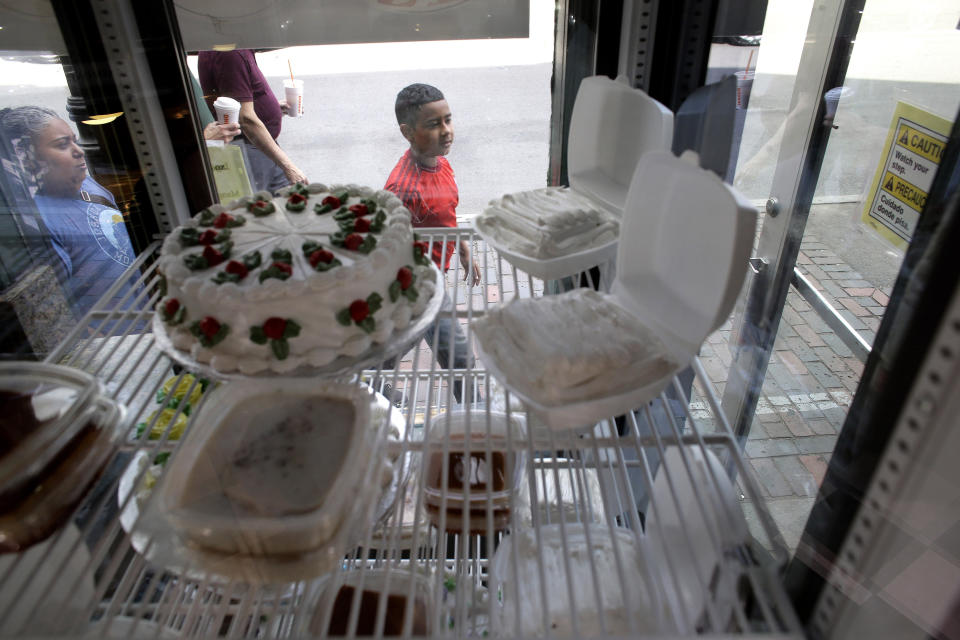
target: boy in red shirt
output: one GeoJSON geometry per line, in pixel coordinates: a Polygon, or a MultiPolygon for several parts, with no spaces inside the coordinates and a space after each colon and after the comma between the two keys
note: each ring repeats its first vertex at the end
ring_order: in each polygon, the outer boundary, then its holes
{"type": "MultiPolygon", "coordinates": [[[[449,153],[454,137],[451,111],[441,91],[428,84],[411,84],[400,91],[395,101],[395,112],[401,133],[410,145],[391,172],[384,189],[396,194],[411,213],[413,227],[457,227],[456,208],[460,199],[453,171],[445,156],[449,153]]],[[[431,346],[437,346],[435,355],[439,364],[445,368],[473,368],[474,358],[463,330],[452,313],[453,303],[445,293],[442,309],[437,319],[428,329],[425,336],[431,346]],[[453,354],[449,351],[453,334],[453,354]]],[[[458,248],[465,279],[470,287],[480,283],[479,266],[471,260],[469,243],[462,239],[457,247],[454,241],[433,243],[432,258],[445,273],[449,268],[453,251],[458,248]]],[[[461,402],[461,384],[458,380],[454,385],[456,401],[461,402]]],[[[384,367],[393,367],[393,362],[387,362],[384,367]]]]}

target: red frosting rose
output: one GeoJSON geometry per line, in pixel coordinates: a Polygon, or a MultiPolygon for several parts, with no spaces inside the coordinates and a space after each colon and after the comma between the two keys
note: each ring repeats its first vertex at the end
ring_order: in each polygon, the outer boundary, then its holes
{"type": "Polygon", "coordinates": [[[352,250],[356,250],[362,245],[363,241],[363,237],[357,233],[350,233],[344,240],[344,246],[348,249],[352,250]]]}
{"type": "Polygon", "coordinates": [[[208,339],[212,339],[221,329],[221,325],[214,317],[206,316],[200,322],[199,327],[201,331],[208,339]]]}
{"type": "Polygon", "coordinates": [[[207,261],[208,266],[212,267],[218,265],[224,261],[224,256],[220,251],[209,245],[204,248],[202,255],[207,261]]]}
{"type": "Polygon", "coordinates": [[[334,255],[329,251],[320,249],[311,253],[309,257],[309,261],[312,267],[316,267],[320,263],[329,263],[333,261],[334,255]]]}
{"type": "Polygon", "coordinates": [[[356,218],[354,226],[354,230],[357,232],[366,232],[370,231],[371,225],[369,219],[365,218],[356,218]]]}
{"type": "Polygon", "coordinates": [[[270,339],[278,340],[283,339],[287,324],[287,320],[279,317],[270,317],[263,325],[264,334],[270,339]]]}
{"type": "Polygon", "coordinates": [[[180,304],[178,300],[174,298],[170,298],[166,303],[164,308],[165,312],[168,316],[172,316],[180,309],[180,304]]]}
{"type": "Polygon", "coordinates": [[[217,232],[211,229],[207,229],[198,236],[198,243],[205,245],[210,245],[216,242],[217,236],[217,232]]]}
{"type": "Polygon", "coordinates": [[[217,228],[225,228],[228,224],[234,220],[233,216],[232,216],[224,212],[215,217],[213,222],[213,226],[217,228]]]}
{"type": "Polygon", "coordinates": [[[341,201],[336,197],[331,195],[324,198],[321,202],[321,204],[330,206],[334,209],[338,209],[341,205],[341,201]]]}
{"type": "Polygon", "coordinates": [[[245,278],[248,274],[248,269],[242,262],[231,260],[226,264],[225,271],[230,274],[234,274],[238,275],[241,279],[245,278]]]}
{"type": "Polygon", "coordinates": [[[350,304],[349,311],[350,315],[354,322],[359,323],[369,316],[369,306],[366,300],[356,300],[350,304]]]}
{"type": "Polygon", "coordinates": [[[275,268],[289,275],[293,274],[292,273],[292,265],[282,262],[274,262],[271,266],[271,268],[275,268]]]}
{"type": "Polygon", "coordinates": [[[407,267],[403,267],[398,271],[396,279],[400,282],[401,290],[406,290],[412,285],[413,281],[413,275],[411,270],[407,267]]]}
{"type": "Polygon", "coordinates": [[[355,217],[359,218],[368,214],[368,207],[364,204],[361,203],[350,206],[348,210],[354,213],[355,217]]]}

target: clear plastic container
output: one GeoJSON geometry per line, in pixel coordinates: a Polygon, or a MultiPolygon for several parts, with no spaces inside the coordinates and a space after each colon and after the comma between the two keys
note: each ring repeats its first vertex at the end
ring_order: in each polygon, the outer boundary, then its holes
{"type": "Polygon", "coordinates": [[[427,575],[397,568],[379,568],[362,570],[351,570],[325,577],[315,583],[300,628],[295,635],[317,637],[324,635],[343,636],[350,630],[349,621],[352,607],[358,606],[356,636],[373,636],[379,614],[384,616],[383,636],[403,635],[408,615],[411,636],[432,636],[438,612],[438,603],[427,575]],[[381,611],[381,602],[386,611],[381,611]]]}
{"type": "Polygon", "coordinates": [[[161,479],[160,506],[166,518],[189,542],[219,553],[259,556],[284,555],[307,552],[329,544],[346,547],[355,517],[365,514],[370,503],[393,477],[393,470],[387,461],[385,443],[376,446],[381,424],[370,426],[374,394],[368,386],[304,379],[280,378],[265,380],[229,382],[218,387],[195,418],[195,427],[161,479]],[[376,465],[365,485],[369,465],[376,465]],[[375,462],[372,455],[375,448],[381,453],[375,462]]]}
{"type": "Polygon", "coordinates": [[[88,411],[77,416],[82,422],[63,455],[59,455],[34,479],[32,488],[17,504],[0,515],[0,552],[19,552],[45,539],[62,526],[99,475],[116,449],[120,433],[119,426],[126,414],[123,407],[104,397],[97,397],[88,411]]]}
{"type": "Polygon", "coordinates": [[[661,580],[660,571],[647,552],[642,534],[638,545],[634,532],[620,528],[613,529],[597,524],[566,524],[562,533],[560,525],[540,526],[539,545],[533,529],[522,529],[503,537],[491,563],[491,594],[498,599],[491,622],[494,634],[525,637],[546,635],[562,636],[569,635],[590,636],[605,633],[614,635],[672,633],[683,632],[668,625],[656,584],[661,580]],[[541,557],[544,582],[540,584],[541,557]],[[514,537],[517,549],[514,557],[514,537]]]}
{"type": "Polygon", "coordinates": [[[508,423],[507,414],[496,412],[472,412],[458,411],[436,416],[432,421],[424,463],[424,495],[427,513],[432,521],[439,526],[441,513],[445,510],[448,516],[445,527],[449,531],[462,531],[464,511],[470,510],[472,521],[484,530],[488,502],[493,507],[495,523],[499,521],[501,529],[509,520],[510,496],[518,491],[524,473],[527,455],[523,447],[526,434],[523,422],[512,414],[508,423]]]}
{"type": "Polygon", "coordinates": [[[34,480],[52,465],[63,450],[90,421],[94,409],[93,402],[102,389],[99,381],[88,373],[65,366],[34,362],[0,362],[0,412],[3,416],[0,446],[0,511],[9,511],[28,493],[34,480]]]}

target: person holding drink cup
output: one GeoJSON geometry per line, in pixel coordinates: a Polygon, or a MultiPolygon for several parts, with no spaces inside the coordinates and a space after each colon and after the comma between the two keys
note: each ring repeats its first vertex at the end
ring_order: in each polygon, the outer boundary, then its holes
{"type": "Polygon", "coordinates": [[[250,175],[253,189],[273,192],[282,187],[298,182],[308,183],[306,175],[298,168],[277,143],[284,111],[292,115],[302,101],[302,82],[298,104],[291,109],[286,100],[282,103],[275,97],[257,64],[252,50],[239,49],[231,51],[201,51],[197,59],[201,86],[208,103],[221,123],[230,118],[236,118],[242,132],[239,143],[246,147],[250,175]]]}

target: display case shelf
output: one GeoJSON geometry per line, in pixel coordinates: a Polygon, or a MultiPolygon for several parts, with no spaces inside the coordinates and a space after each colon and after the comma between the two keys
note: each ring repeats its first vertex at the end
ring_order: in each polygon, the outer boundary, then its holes
{"type": "MultiPolygon", "coordinates": [[[[182,437],[172,431],[185,410],[156,400],[165,381],[188,386],[187,395],[202,382],[174,369],[149,332],[152,310],[160,296],[155,262],[157,243],[129,271],[128,301],[113,309],[96,307],[48,359],[89,371],[101,379],[109,395],[128,409],[120,449],[100,481],[67,525],[42,544],[43,552],[0,557],[0,631],[4,635],[38,634],[115,636],[298,637],[322,628],[331,600],[320,597],[325,587],[346,580],[358,588],[392,581],[391,593],[424,596],[430,636],[623,635],[725,635],[802,636],[778,576],[788,556],[698,360],[693,362],[694,387],[678,379],[657,399],[627,416],[613,417],[575,432],[557,432],[541,427],[479,361],[466,369],[442,369],[431,356],[431,346],[422,340],[392,370],[364,370],[341,380],[364,382],[383,392],[388,384],[399,406],[389,405],[385,424],[400,416],[405,426],[401,440],[386,443],[392,457],[406,462],[393,507],[379,523],[370,518],[355,533],[357,545],[328,575],[269,581],[231,579],[201,563],[173,568],[150,560],[151,537],[136,538],[137,521],[159,492],[144,490],[151,465],[130,463],[189,446],[189,434],[208,394],[190,411],[182,437]],[[505,454],[525,460],[519,489],[498,503],[489,497],[457,525],[441,506],[435,527],[425,513],[429,483],[424,472],[430,454],[450,452],[448,411],[459,411],[468,431],[490,437],[492,424],[506,416],[505,454]],[[454,400],[454,382],[465,382],[475,397],[461,405],[454,400]],[[691,393],[707,407],[708,421],[690,412],[691,393]]],[[[469,334],[469,321],[501,301],[551,292],[565,283],[545,283],[514,269],[465,228],[419,231],[433,240],[467,240],[481,264],[482,285],[467,289],[456,260],[446,279],[456,316],[469,334]]],[[[348,631],[361,620],[357,603],[349,610],[348,631]]],[[[374,635],[383,634],[386,620],[372,617],[374,635]]],[[[479,452],[489,464],[493,451],[482,443],[479,452]]],[[[450,494],[440,491],[440,504],[450,507],[450,494]]],[[[402,633],[414,632],[410,615],[402,633]]]]}

